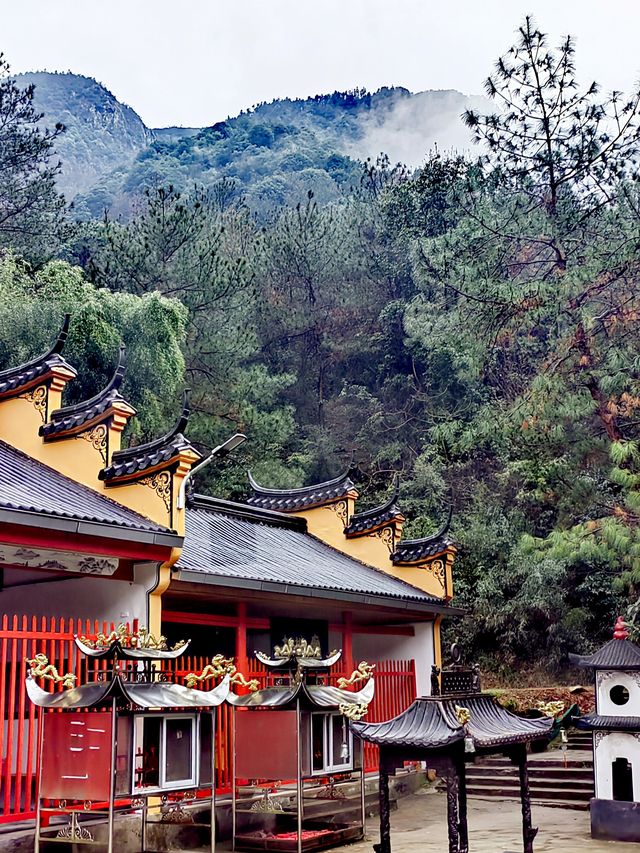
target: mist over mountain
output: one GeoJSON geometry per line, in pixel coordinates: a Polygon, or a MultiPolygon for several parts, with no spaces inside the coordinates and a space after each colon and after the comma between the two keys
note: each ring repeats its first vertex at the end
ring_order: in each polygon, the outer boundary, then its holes
{"type": "Polygon", "coordinates": [[[196,184],[216,188],[226,199],[241,198],[260,214],[280,205],[299,202],[311,190],[320,204],[331,202],[359,180],[362,160],[386,153],[392,161],[418,167],[436,144],[440,150],[469,149],[469,134],[459,118],[465,109],[482,101],[451,90],[414,93],[400,87],[383,88],[374,93],[358,90],[316,96],[305,99],[282,99],[260,105],[205,128],[148,128],[133,108],[122,104],[97,81],[70,73],[35,72],[16,76],[19,85],[35,84],[35,104],[49,127],[60,120],[67,128],[55,147],[63,166],[58,185],[73,204],[78,218],[100,217],[105,209],[128,216],[147,187],[170,184],[183,192],[196,184]]]}

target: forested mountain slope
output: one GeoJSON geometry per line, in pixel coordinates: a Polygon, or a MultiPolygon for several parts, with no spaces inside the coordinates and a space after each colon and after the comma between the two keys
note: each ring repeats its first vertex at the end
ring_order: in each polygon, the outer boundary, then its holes
{"type": "Polygon", "coordinates": [[[122,104],[104,87],[95,81],[78,75],[40,72],[17,76],[18,85],[36,84],[34,106],[45,115],[47,125],[63,122],[67,131],[56,141],[56,151],[63,164],[57,184],[69,201],[73,200],[77,217],[87,219],[101,216],[105,209],[128,216],[146,188],[170,185],[183,192],[196,185],[217,186],[223,201],[242,195],[251,208],[263,214],[280,205],[299,202],[311,190],[320,203],[332,202],[360,180],[359,161],[385,152],[392,160],[419,166],[436,143],[441,150],[468,147],[469,138],[459,118],[464,110],[478,101],[454,91],[431,91],[414,94],[403,88],[384,88],[373,94],[363,90],[310,97],[305,100],[275,100],[203,129],[173,127],[150,130],[132,109],[122,104]]]}
{"type": "Polygon", "coordinates": [[[15,76],[16,83],[22,88],[35,85],[34,106],[39,112],[44,113],[44,123],[50,128],[60,121],[67,130],[56,140],[56,152],[63,165],[57,181],[59,188],[70,202],[77,193],[90,189],[105,175],[117,168],[125,167],[151,142],[152,134],[135,111],[119,101],[103,86],[93,79],[70,73],[34,72],[15,76]]]}

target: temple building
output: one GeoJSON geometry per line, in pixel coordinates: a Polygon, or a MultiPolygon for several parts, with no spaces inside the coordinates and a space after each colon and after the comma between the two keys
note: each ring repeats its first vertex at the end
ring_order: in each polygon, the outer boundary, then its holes
{"type": "MultiPolygon", "coordinates": [[[[28,363],[0,372],[0,654],[7,665],[0,669],[1,823],[33,817],[35,718],[20,691],[26,673],[24,659],[41,646],[64,667],[74,661],[73,634],[124,622],[144,626],[152,635],[191,640],[190,652],[203,658],[218,653],[234,657],[240,669],[247,672],[252,651],[267,653],[285,637],[317,637],[324,650],[341,649],[345,674],[361,659],[380,664],[379,718],[404,710],[416,696],[429,694],[431,665],[440,665],[440,625],[444,616],[459,613],[451,604],[453,563],[457,548],[448,533],[449,518],[435,535],[417,540],[402,540],[404,516],[398,505],[397,487],[383,506],[357,512],[357,489],[347,474],[324,483],[288,490],[268,489],[249,477],[245,504],[193,493],[183,507],[179,497],[184,479],[202,457],[185,435],[189,414],[187,401],[173,429],[156,440],[123,450],[122,432],[136,411],[120,393],[125,370],[122,351],[109,385],[88,401],[64,406],[64,389],[78,372],[63,356],[68,320],[51,350],[28,363]]],[[[217,764],[223,778],[223,759],[217,764]]]]}

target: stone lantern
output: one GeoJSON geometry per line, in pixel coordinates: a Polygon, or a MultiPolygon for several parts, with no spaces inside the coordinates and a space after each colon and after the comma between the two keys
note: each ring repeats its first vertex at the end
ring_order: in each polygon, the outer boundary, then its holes
{"type": "Polygon", "coordinates": [[[640,842],[640,647],[629,640],[625,625],[621,617],[616,622],[613,639],[590,656],[570,655],[572,662],[578,666],[593,669],[595,673],[596,712],[576,720],[577,727],[593,731],[595,795],[590,804],[592,837],[620,841],[640,842]]]}

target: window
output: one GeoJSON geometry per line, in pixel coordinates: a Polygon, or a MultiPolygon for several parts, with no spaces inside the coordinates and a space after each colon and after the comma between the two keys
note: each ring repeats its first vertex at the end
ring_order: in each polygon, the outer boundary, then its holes
{"type": "Polygon", "coordinates": [[[311,740],[312,774],[321,774],[353,769],[353,738],[346,719],[343,715],[335,713],[312,713],[311,718],[311,740]]]}
{"type": "Polygon", "coordinates": [[[627,688],[619,684],[612,687],[609,694],[612,702],[617,706],[621,706],[627,704],[629,700],[629,692],[627,688]]]}
{"type": "Polygon", "coordinates": [[[634,802],[632,766],[627,759],[618,757],[612,763],[612,789],[613,799],[617,801],[623,801],[634,802]]]}
{"type": "Polygon", "coordinates": [[[174,789],[197,786],[198,782],[196,759],[197,751],[197,716],[185,716],[137,715],[134,720],[134,751],[133,792],[174,789]]]}

